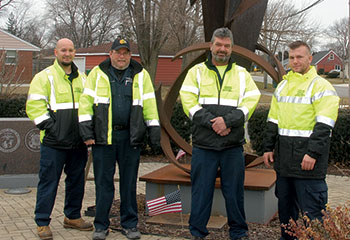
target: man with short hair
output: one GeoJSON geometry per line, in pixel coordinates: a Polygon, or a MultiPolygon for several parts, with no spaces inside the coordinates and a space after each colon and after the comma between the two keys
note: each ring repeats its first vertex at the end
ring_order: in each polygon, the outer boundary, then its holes
{"type": "Polygon", "coordinates": [[[260,93],[250,75],[245,68],[236,65],[231,57],[233,42],[232,32],[226,28],[219,28],[214,31],[210,46],[211,51],[206,61],[196,65],[189,70],[182,86],[180,94],[184,112],[193,121],[192,138],[191,182],[192,186],[191,213],[189,222],[192,239],[203,239],[209,234],[206,226],[210,217],[216,178],[219,167],[220,169],[221,189],[224,195],[229,227],[229,232],[231,240],[242,239],[247,239],[248,227],[245,220],[244,201],[244,190],[245,162],[243,154],[244,134],[244,124],[251,116],[260,98],[260,93]]]}
{"type": "MultiPolygon", "coordinates": [[[[329,82],[318,75],[314,66],[310,66],[312,59],[310,48],[305,42],[295,41],[289,45],[289,64],[292,70],[283,77],[283,81],[279,83],[272,98],[270,110],[268,115],[264,151],[264,161],[266,166],[270,166],[270,162],[274,162],[274,168],[277,174],[276,189],[275,193],[278,200],[279,219],[281,224],[288,224],[290,219],[297,221],[300,210],[312,220],[316,218],[322,220],[322,211],[325,207],[328,198],[325,177],[327,172],[331,133],[337,119],[339,103],[339,98],[334,88],[329,82]]],[[[281,226],[281,240],[295,239],[286,232],[286,228],[281,226]]]]}
{"type": "Polygon", "coordinates": [[[147,127],[152,146],[159,146],[160,136],[160,128],[156,102],[152,81],[147,71],[137,62],[131,58],[130,44],[125,38],[117,38],[114,42],[109,53],[109,58],[93,68],[88,77],[83,94],[80,99],[79,118],[81,134],[86,145],[92,145],[94,171],[96,190],[96,211],[94,223],[95,229],[93,236],[93,240],[106,239],[110,223],[109,214],[114,196],[114,176],[117,162],[119,167],[120,207],[122,233],[129,239],[139,239],[141,235],[137,228],[138,218],[136,195],[136,187],[141,147],[147,127]]]}
{"type": "Polygon", "coordinates": [[[81,217],[82,202],[84,194],[84,177],[85,167],[87,160],[87,149],[80,136],[78,122],[78,102],[83,90],[83,83],[85,80],[85,75],[79,72],[73,61],[75,54],[75,49],[72,41],[64,37],[58,41],[54,51],[56,58],[54,64],[35,75],[30,85],[26,107],[26,111],[29,118],[34,121],[35,125],[40,129],[41,149],[39,177],[35,213],[35,221],[37,225],[38,236],[42,239],[52,239],[52,233],[49,226],[51,220],[50,217],[54,204],[61,175],[63,169],[66,174],[65,185],[66,183],[66,191],[64,209],[64,227],[87,231],[93,230],[92,224],[84,221],[81,217]]]}

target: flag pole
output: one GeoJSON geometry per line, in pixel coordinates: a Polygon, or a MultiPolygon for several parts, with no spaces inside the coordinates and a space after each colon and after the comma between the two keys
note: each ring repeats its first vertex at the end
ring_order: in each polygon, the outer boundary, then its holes
{"type": "MultiPolygon", "coordinates": [[[[184,228],[183,215],[182,210],[180,213],[181,224],[182,228],[182,232],[184,232],[184,228]]],[[[180,186],[178,183],[177,188],[178,186],[178,191],[179,189],[181,194],[180,186]]]]}

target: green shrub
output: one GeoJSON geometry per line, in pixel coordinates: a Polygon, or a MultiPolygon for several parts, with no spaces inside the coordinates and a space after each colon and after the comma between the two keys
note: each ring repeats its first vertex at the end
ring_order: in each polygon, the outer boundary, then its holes
{"type": "MultiPolygon", "coordinates": [[[[177,132],[182,138],[188,142],[190,141],[191,132],[191,128],[192,124],[190,119],[187,117],[183,111],[182,105],[180,102],[176,102],[173,109],[173,113],[170,120],[171,124],[177,132]]],[[[145,137],[143,145],[141,149],[141,154],[146,155],[157,155],[161,153],[161,149],[155,150],[150,148],[149,146],[147,137],[145,137]]],[[[179,148],[171,141],[172,148],[174,152],[177,152],[179,148]]]]}
{"type": "Polygon", "coordinates": [[[263,133],[266,128],[267,114],[268,116],[269,107],[263,107],[261,106],[257,108],[253,114],[248,123],[248,132],[250,140],[251,146],[256,153],[256,154],[261,155],[263,154],[263,142],[264,138],[263,133]]]}
{"type": "MultiPolygon", "coordinates": [[[[329,161],[332,163],[336,163],[344,165],[350,165],[350,127],[350,109],[339,109],[338,118],[332,133],[331,143],[330,148],[329,161]]],[[[258,107],[253,114],[248,124],[248,131],[252,148],[259,155],[263,155],[263,149],[264,131],[266,128],[266,122],[269,109],[268,107],[258,107]]]]}
{"type": "Polygon", "coordinates": [[[332,163],[339,163],[341,164],[350,166],[350,127],[349,129],[350,123],[350,109],[339,109],[338,118],[332,133],[331,143],[330,150],[330,154],[329,158],[332,163]]]}
{"type": "Polygon", "coordinates": [[[22,97],[7,99],[0,99],[0,117],[27,117],[25,110],[26,97],[22,97]]]}
{"type": "Polygon", "coordinates": [[[323,68],[320,68],[317,73],[320,75],[323,75],[325,72],[323,68]]]}
{"type": "Polygon", "coordinates": [[[191,131],[192,122],[191,121],[186,115],[183,110],[182,105],[180,102],[176,102],[174,106],[173,113],[171,119],[171,124],[178,133],[183,138],[188,142],[190,141],[191,131]]]}

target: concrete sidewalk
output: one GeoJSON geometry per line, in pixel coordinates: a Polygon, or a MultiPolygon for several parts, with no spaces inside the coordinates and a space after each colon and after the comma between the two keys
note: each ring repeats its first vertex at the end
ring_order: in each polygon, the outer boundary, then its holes
{"type": "MultiPolygon", "coordinates": [[[[36,196],[36,188],[30,188],[31,192],[27,194],[19,195],[12,195],[4,193],[4,189],[0,189],[0,240],[31,240],[38,239],[36,232],[36,225],[33,218],[36,196]]],[[[69,239],[80,240],[92,239],[92,232],[83,232],[71,229],[64,229],[62,224],[64,216],[63,213],[64,191],[64,177],[63,175],[58,190],[55,207],[52,213],[52,220],[50,226],[55,240],[69,239]]],[[[350,177],[327,176],[327,182],[329,186],[329,205],[333,207],[346,203],[350,197],[350,177]]],[[[93,181],[88,181],[86,184],[82,213],[90,206],[95,205],[95,189],[93,181]]],[[[159,163],[141,163],[139,173],[140,177],[167,164],[159,163]]],[[[175,240],[181,238],[175,238],[152,235],[142,235],[142,240],[175,240]]],[[[119,232],[111,232],[107,239],[127,239],[119,232]]],[[[138,182],[138,193],[145,193],[145,182],[138,182]]],[[[84,216],[85,220],[92,222],[93,218],[84,216]]],[[[115,196],[119,199],[119,193],[115,196]]]]}

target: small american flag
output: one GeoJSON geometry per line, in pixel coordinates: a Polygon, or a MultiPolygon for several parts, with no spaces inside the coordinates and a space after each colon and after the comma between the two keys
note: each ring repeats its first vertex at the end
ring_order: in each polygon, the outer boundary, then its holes
{"type": "Polygon", "coordinates": [[[184,150],[180,149],[177,154],[176,156],[176,160],[179,160],[182,156],[186,155],[186,152],[184,150]]]}
{"type": "Polygon", "coordinates": [[[156,199],[147,201],[146,204],[148,208],[148,212],[149,216],[153,216],[166,213],[177,212],[181,212],[182,210],[182,205],[180,195],[180,190],[175,191],[164,196],[163,196],[156,199]]]}

